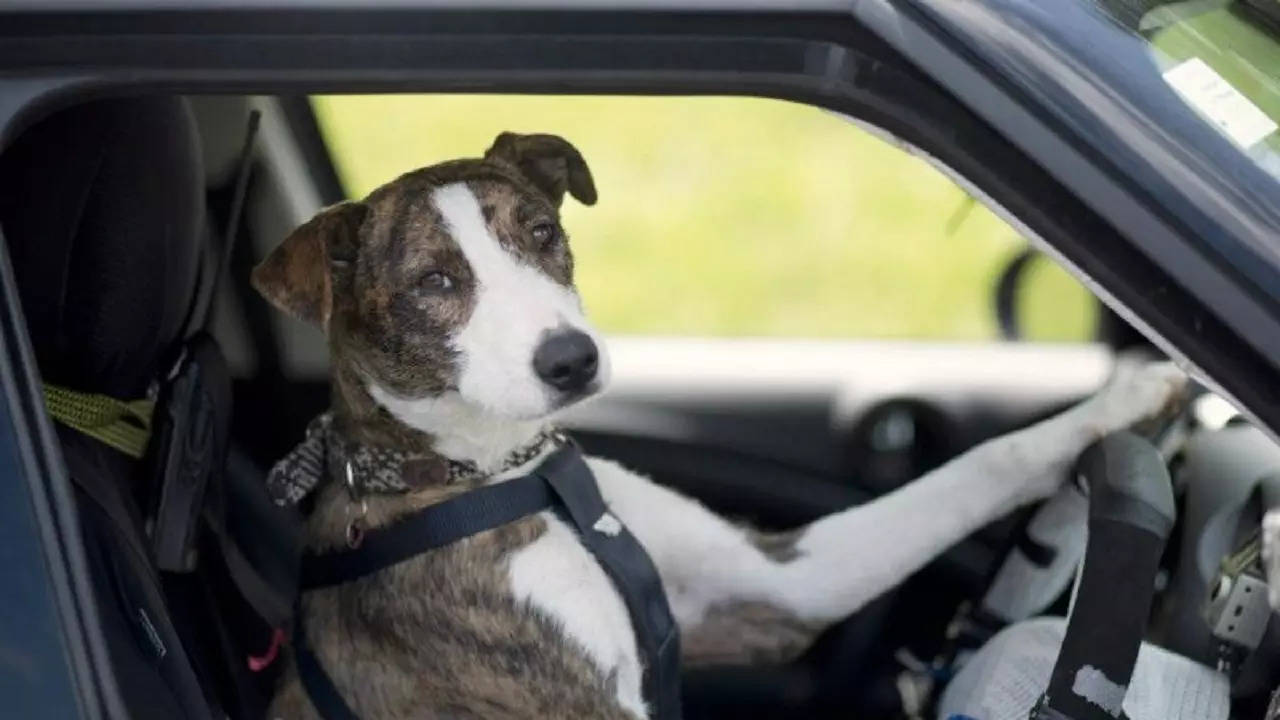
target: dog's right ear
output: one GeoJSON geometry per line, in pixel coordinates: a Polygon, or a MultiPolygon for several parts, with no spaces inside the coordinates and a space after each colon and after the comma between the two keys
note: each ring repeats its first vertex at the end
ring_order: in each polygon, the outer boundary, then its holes
{"type": "Polygon", "coordinates": [[[581,154],[571,143],[559,136],[547,134],[534,134],[526,135],[504,132],[497,136],[493,144],[484,154],[485,159],[502,161],[514,166],[553,202],[557,208],[561,205],[566,191],[584,205],[593,205],[597,200],[597,193],[591,173],[581,154]]]}
{"type": "Polygon", "coordinates": [[[332,274],[334,265],[354,260],[358,229],[368,213],[368,206],[357,202],[344,202],[326,208],[294,231],[252,271],[251,284],[272,304],[294,317],[317,324],[326,332],[332,308],[332,274]]]}

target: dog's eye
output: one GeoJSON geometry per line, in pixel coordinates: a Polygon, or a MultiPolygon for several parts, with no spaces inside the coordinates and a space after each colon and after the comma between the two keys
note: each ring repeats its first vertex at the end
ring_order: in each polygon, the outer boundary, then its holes
{"type": "Polygon", "coordinates": [[[420,281],[420,286],[429,291],[436,292],[444,292],[452,290],[454,286],[454,281],[448,274],[437,271],[433,271],[425,274],[420,281]]]}
{"type": "Polygon", "coordinates": [[[533,238],[542,250],[551,250],[559,244],[562,238],[562,235],[558,227],[552,223],[541,223],[531,228],[531,233],[533,238]]]}

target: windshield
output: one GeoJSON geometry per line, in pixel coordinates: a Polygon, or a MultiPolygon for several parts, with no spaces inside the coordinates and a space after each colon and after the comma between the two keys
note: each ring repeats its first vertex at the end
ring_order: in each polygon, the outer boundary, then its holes
{"type": "Polygon", "coordinates": [[[1164,79],[1188,105],[1270,174],[1280,179],[1280,0],[1194,0],[1170,3],[1154,3],[1147,0],[1127,0],[1107,5],[1115,18],[1145,39],[1164,79]]]}

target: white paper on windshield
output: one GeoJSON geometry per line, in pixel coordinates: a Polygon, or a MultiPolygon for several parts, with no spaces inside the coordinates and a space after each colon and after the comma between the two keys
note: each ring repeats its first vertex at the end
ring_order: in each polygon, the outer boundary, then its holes
{"type": "Polygon", "coordinates": [[[1192,58],[1166,71],[1163,75],[1167,83],[1181,95],[1185,101],[1200,112],[1234,142],[1244,148],[1249,148],[1277,130],[1277,124],[1201,59],[1192,58]]]}

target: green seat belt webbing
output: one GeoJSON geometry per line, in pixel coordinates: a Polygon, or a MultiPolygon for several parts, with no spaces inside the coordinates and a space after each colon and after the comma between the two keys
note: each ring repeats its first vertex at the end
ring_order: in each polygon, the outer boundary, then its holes
{"type": "Polygon", "coordinates": [[[125,402],[105,395],[79,392],[47,383],[43,387],[47,409],[52,417],[65,425],[102,442],[134,458],[141,458],[145,453],[150,433],[151,420],[155,404],[150,398],[125,402]]]}

